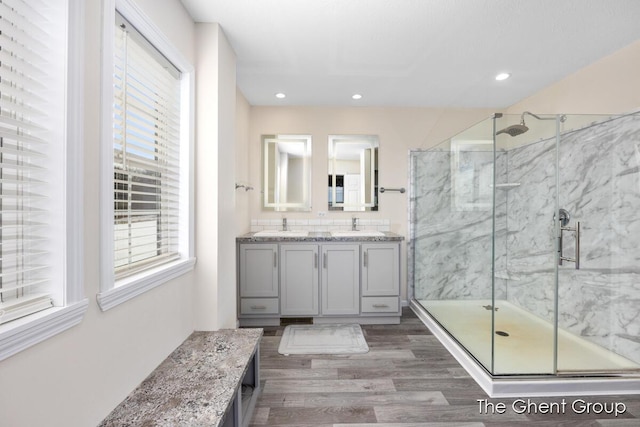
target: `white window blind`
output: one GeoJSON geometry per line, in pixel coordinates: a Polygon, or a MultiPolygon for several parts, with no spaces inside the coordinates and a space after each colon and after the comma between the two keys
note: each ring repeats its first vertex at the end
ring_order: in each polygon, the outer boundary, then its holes
{"type": "Polygon", "coordinates": [[[114,264],[116,280],[179,258],[180,182],[180,126],[181,84],[179,71],[150,44],[135,28],[120,15],[116,14],[114,73],[114,138],[113,142],[114,264]]]}
{"type": "Polygon", "coordinates": [[[56,40],[46,15],[47,6],[38,1],[0,0],[0,9],[0,242],[0,323],[4,323],[53,306],[51,242],[51,234],[56,216],[50,211],[57,203],[51,203],[51,186],[65,184],[52,182],[58,176],[51,171],[51,150],[60,150],[60,145],[51,128],[52,111],[60,110],[49,87],[52,83],[53,66],[51,62],[52,53],[48,46],[56,40]]]}

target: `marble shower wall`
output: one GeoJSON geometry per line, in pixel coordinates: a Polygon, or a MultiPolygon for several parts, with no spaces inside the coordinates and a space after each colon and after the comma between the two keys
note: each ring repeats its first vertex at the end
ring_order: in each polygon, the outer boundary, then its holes
{"type": "MultiPolygon", "coordinates": [[[[571,262],[559,267],[559,326],[639,363],[640,362],[640,215],[640,114],[635,114],[606,121],[562,134],[559,150],[560,186],[556,187],[556,160],[555,137],[496,154],[496,194],[495,242],[492,242],[492,209],[486,207],[477,177],[492,163],[492,153],[475,151],[459,154],[460,158],[452,162],[453,153],[449,151],[413,152],[412,202],[413,260],[409,273],[413,276],[413,293],[416,299],[491,299],[492,244],[495,244],[495,290],[497,299],[505,299],[549,321],[554,319],[556,245],[554,227],[555,200],[558,189],[560,206],[571,213],[571,227],[581,221],[581,268],[577,271],[571,262]],[[462,194],[452,182],[452,169],[467,176],[467,184],[476,189],[462,194]]],[[[573,233],[565,233],[564,256],[574,256],[573,233]]]]}
{"type": "MultiPolygon", "coordinates": [[[[412,225],[415,234],[412,243],[413,260],[409,273],[413,278],[413,294],[418,299],[490,299],[492,294],[492,279],[491,275],[493,222],[492,198],[493,152],[481,151],[462,151],[455,154],[449,151],[413,152],[412,225]],[[454,167],[458,174],[458,180],[451,178],[454,167]]],[[[506,297],[506,281],[497,280],[496,285],[496,296],[500,298],[506,297]]],[[[504,230],[505,214],[496,217],[496,225],[504,230]]],[[[498,153],[497,160],[498,166],[506,161],[506,155],[498,153]]],[[[497,262],[505,265],[506,257],[498,256],[497,262]]],[[[496,198],[496,202],[499,207],[506,201],[496,198]]],[[[497,235],[505,235],[503,230],[497,235]]]]}
{"type": "MultiPolygon", "coordinates": [[[[555,141],[545,141],[509,151],[507,168],[509,180],[520,180],[523,185],[508,192],[508,267],[521,280],[508,282],[507,299],[535,314],[549,320],[553,319],[554,293],[554,262],[553,221],[555,192],[559,191],[559,206],[571,214],[570,226],[581,223],[581,261],[579,271],[568,261],[559,267],[558,298],[560,327],[640,363],[640,199],[640,114],[634,114],[598,123],[578,130],[561,134],[559,149],[559,188],[555,187],[555,141]]],[[[572,258],[575,253],[574,234],[565,232],[564,255],[572,258]]]]}

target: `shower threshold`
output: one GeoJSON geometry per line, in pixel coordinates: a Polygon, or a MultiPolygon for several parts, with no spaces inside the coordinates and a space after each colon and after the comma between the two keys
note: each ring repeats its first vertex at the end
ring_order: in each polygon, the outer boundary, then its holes
{"type": "Polygon", "coordinates": [[[412,301],[410,307],[422,321],[490,397],[527,397],[585,395],[640,394],[640,366],[624,358],[566,332],[560,330],[559,343],[563,356],[558,359],[558,371],[562,375],[544,374],[553,372],[553,337],[548,323],[505,301],[496,301],[494,308],[490,301],[412,301]],[[495,377],[482,365],[491,366],[491,312],[486,306],[496,311],[496,330],[507,334],[495,335],[496,344],[495,365],[502,368],[495,377]],[[447,326],[455,334],[463,330],[467,332],[460,340],[468,347],[471,353],[442,326],[442,315],[439,323],[420,303],[433,303],[429,309],[435,312],[447,313],[452,320],[447,326]],[[519,345],[516,340],[524,333],[530,333],[524,340],[529,344],[538,339],[549,341],[547,345],[521,349],[520,356],[510,351],[519,345]],[[536,322],[529,330],[508,320],[510,313],[532,317],[527,321],[536,322]],[[474,311],[476,305],[483,318],[469,318],[469,325],[460,320],[474,311]],[[607,370],[586,374],[590,363],[597,363],[598,368],[607,370]],[[608,373],[610,371],[635,371],[628,374],[608,373]],[[595,358],[591,361],[586,358],[587,350],[595,358]],[[459,304],[460,313],[456,313],[454,303],[459,304]],[[569,346],[574,340],[578,344],[574,349],[569,346]]]}

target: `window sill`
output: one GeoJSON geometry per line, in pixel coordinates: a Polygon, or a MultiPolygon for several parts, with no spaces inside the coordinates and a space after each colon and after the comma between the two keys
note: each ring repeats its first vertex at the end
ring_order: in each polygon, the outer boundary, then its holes
{"type": "Polygon", "coordinates": [[[172,262],[116,282],[116,286],[108,291],[100,292],[97,296],[97,301],[102,311],[108,310],[156,287],[168,281],[186,273],[194,268],[196,258],[190,258],[172,262]]]}
{"type": "Polygon", "coordinates": [[[88,300],[85,299],[64,307],[54,307],[13,321],[0,326],[0,361],[5,359],[23,350],[47,339],[72,327],[80,323],[83,318],[88,306],[88,300]]]}

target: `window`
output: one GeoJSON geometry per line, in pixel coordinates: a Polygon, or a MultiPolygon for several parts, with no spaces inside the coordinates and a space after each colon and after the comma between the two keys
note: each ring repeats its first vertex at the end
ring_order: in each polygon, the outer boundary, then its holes
{"type": "Polygon", "coordinates": [[[167,42],[158,30],[129,1],[120,1],[115,4],[116,11],[104,36],[109,48],[105,48],[105,61],[111,69],[104,69],[104,99],[113,99],[112,108],[106,108],[103,148],[103,261],[103,284],[98,299],[102,308],[107,309],[190,269],[193,265],[191,218],[192,213],[191,164],[191,101],[192,69],[167,42]]]}
{"type": "Polygon", "coordinates": [[[180,72],[147,42],[127,20],[117,13],[115,36],[114,105],[114,261],[116,279],[129,276],[140,270],[178,258],[179,181],[180,131],[180,72]]]}
{"type": "Polygon", "coordinates": [[[82,205],[81,152],[82,131],[81,99],[82,77],[81,44],[83,5],[76,0],[36,1],[13,0],[0,2],[0,294],[0,360],[47,338],[80,322],[87,306],[87,300],[82,297],[82,205]]]}

